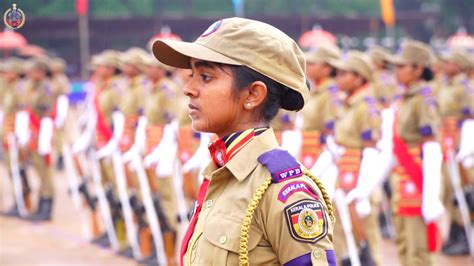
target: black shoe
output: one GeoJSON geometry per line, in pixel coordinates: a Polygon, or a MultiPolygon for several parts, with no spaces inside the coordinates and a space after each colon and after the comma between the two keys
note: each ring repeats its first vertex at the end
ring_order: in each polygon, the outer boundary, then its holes
{"type": "Polygon", "coordinates": [[[58,157],[56,161],[56,168],[59,172],[60,171],[64,170],[64,160],[62,155],[58,157]]]}
{"type": "Polygon", "coordinates": [[[443,246],[442,252],[444,255],[451,256],[459,256],[468,255],[469,253],[469,245],[467,237],[463,231],[462,235],[459,235],[459,238],[456,239],[451,242],[450,245],[443,246]]]}
{"type": "Polygon", "coordinates": [[[1,216],[10,217],[20,217],[20,213],[19,213],[17,205],[16,204],[10,208],[7,212],[3,212],[2,211],[1,216]]]}
{"type": "Polygon", "coordinates": [[[124,249],[120,250],[117,254],[124,257],[131,258],[133,259],[133,252],[131,247],[129,246],[124,249]]]}
{"type": "Polygon", "coordinates": [[[97,245],[101,247],[106,248],[110,247],[110,242],[107,233],[103,233],[98,237],[92,240],[91,243],[97,245]]]}
{"type": "Polygon", "coordinates": [[[368,266],[375,266],[375,263],[371,254],[368,244],[364,242],[365,243],[361,243],[359,258],[360,258],[361,265],[368,266]]]}
{"type": "Polygon", "coordinates": [[[156,266],[160,265],[158,264],[156,255],[155,254],[153,255],[148,257],[137,261],[138,265],[151,266],[156,266]]]}
{"type": "Polygon", "coordinates": [[[343,266],[350,266],[352,265],[350,259],[351,258],[343,258],[342,260],[341,258],[341,262],[340,265],[343,266]]]}
{"type": "Polygon", "coordinates": [[[464,228],[458,224],[453,222],[450,226],[448,237],[446,241],[443,245],[442,247],[442,251],[444,254],[444,251],[448,249],[453,245],[460,241],[463,237],[465,233],[464,230],[464,228]]]}
{"type": "Polygon", "coordinates": [[[40,198],[38,209],[36,213],[25,218],[26,220],[34,222],[49,221],[51,220],[51,216],[52,210],[53,201],[52,198],[40,198]]]}

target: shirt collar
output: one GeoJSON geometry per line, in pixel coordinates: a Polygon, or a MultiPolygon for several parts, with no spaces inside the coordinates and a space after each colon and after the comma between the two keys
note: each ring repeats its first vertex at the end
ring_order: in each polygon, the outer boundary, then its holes
{"type": "Polygon", "coordinates": [[[212,175],[214,179],[229,173],[232,175],[240,182],[246,179],[258,164],[258,157],[263,153],[279,146],[274,133],[273,129],[269,128],[253,138],[253,140],[246,145],[232,158],[222,167],[218,168],[215,163],[211,161],[210,163],[203,172],[203,176],[208,180],[212,175]]]}

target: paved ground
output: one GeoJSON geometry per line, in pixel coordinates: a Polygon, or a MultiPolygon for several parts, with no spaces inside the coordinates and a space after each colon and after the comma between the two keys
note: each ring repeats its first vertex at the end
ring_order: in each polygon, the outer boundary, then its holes
{"type": "MultiPolygon", "coordinates": [[[[137,265],[133,260],[118,256],[108,249],[103,249],[90,244],[81,234],[80,217],[74,208],[72,202],[67,194],[67,181],[64,174],[55,175],[57,200],[55,205],[53,222],[33,224],[20,219],[0,217],[0,266],[13,265],[99,265],[137,265]]],[[[10,183],[6,176],[6,171],[4,165],[0,165],[0,210],[4,210],[10,204],[11,198],[10,183]]],[[[395,247],[392,241],[383,241],[383,265],[399,265],[396,255],[395,247]]],[[[474,265],[467,257],[449,258],[440,256],[436,260],[436,265],[474,265]]],[[[37,186],[36,180],[32,177],[33,187],[37,186]]],[[[29,175],[34,177],[34,172],[29,175]]]]}

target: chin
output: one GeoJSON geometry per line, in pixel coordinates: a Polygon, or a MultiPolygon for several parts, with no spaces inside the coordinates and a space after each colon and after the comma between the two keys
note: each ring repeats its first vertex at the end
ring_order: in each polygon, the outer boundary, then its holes
{"type": "Polygon", "coordinates": [[[199,132],[206,132],[206,129],[204,125],[197,120],[192,120],[191,126],[194,131],[199,132]]]}

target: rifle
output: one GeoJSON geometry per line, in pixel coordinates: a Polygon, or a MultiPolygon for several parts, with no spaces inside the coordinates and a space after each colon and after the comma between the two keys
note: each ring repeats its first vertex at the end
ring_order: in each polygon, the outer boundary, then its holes
{"type": "Polygon", "coordinates": [[[339,214],[340,220],[344,233],[348,250],[350,261],[352,266],[361,266],[360,257],[359,259],[358,249],[356,245],[355,238],[352,229],[352,224],[350,211],[348,207],[345,202],[345,193],[341,189],[337,189],[334,194],[334,197],[337,208],[339,214]]]}
{"type": "Polygon", "coordinates": [[[105,191],[102,185],[101,178],[101,174],[98,162],[95,158],[95,153],[92,151],[90,163],[90,167],[92,174],[94,184],[103,220],[106,230],[108,238],[110,242],[111,246],[114,251],[118,251],[119,247],[117,238],[112,217],[111,212],[110,206],[106,196],[105,191]]]}
{"type": "Polygon", "coordinates": [[[127,186],[125,174],[123,166],[122,161],[121,155],[119,151],[115,151],[112,155],[113,164],[114,172],[117,183],[119,198],[122,208],[125,223],[126,227],[127,237],[132,249],[134,259],[141,259],[141,254],[139,244],[138,245],[137,229],[135,225],[133,217],[133,213],[129,199],[127,191],[127,186]]]}
{"type": "Polygon", "coordinates": [[[137,174],[140,187],[142,194],[145,210],[150,227],[153,238],[155,249],[157,255],[156,258],[159,265],[166,265],[167,261],[166,256],[164,250],[164,245],[162,233],[161,231],[160,220],[157,214],[152,197],[150,187],[146,173],[142,163],[142,160],[137,149],[134,145],[131,149],[132,155],[131,162],[134,166],[135,170],[137,174]]]}
{"type": "Polygon", "coordinates": [[[461,184],[461,179],[459,170],[458,165],[455,159],[453,152],[447,152],[447,162],[450,176],[454,191],[455,198],[456,198],[464,225],[464,229],[468,240],[470,254],[474,259],[474,243],[472,242],[474,239],[473,233],[474,231],[472,223],[471,225],[470,213],[468,205],[465,198],[461,184]]]}
{"type": "Polygon", "coordinates": [[[18,210],[21,217],[26,217],[27,213],[25,206],[23,191],[23,187],[22,182],[19,171],[18,158],[18,147],[16,141],[15,135],[11,133],[8,137],[9,154],[10,160],[10,166],[15,197],[18,210]]]}
{"type": "Polygon", "coordinates": [[[86,238],[86,239],[90,239],[91,237],[90,225],[87,223],[87,219],[84,215],[84,210],[80,196],[79,185],[79,179],[77,171],[74,164],[70,149],[68,144],[64,144],[62,151],[66,170],[66,174],[68,181],[72,200],[75,208],[78,210],[81,222],[81,226],[83,234],[86,238]]]}

